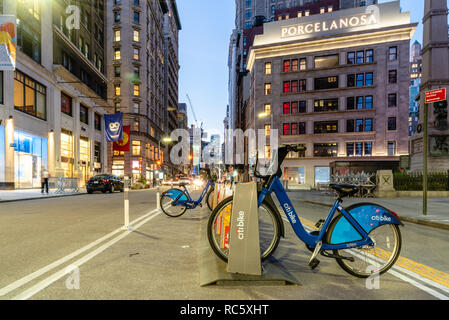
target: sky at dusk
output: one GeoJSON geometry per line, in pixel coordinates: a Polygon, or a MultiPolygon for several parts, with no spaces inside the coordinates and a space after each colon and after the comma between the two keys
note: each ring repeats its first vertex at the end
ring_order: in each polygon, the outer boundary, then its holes
{"type": "MultiPolygon", "coordinates": [[[[228,49],[230,36],[235,24],[235,0],[178,0],[177,3],[182,25],[179,42],[179,62],[181,67],[179,75],[179,101],[188,103],[188,111],[189,125],[195,123],[193,115],[186,96],[188,94],[192,102],[198,122],[204,122],[203,127],[210,135],[216,133],[223,135],[223,122],[228,102],[228,49]]],[[[417,40],[422,43],[422,21],[424,6],[424,0],[401,0],[402,11],[411,13],[411,22],[420,22],[411,42],[417,40]]],[[[379,3],[390,2],[386,0],[380,0],[379,3]]]]}

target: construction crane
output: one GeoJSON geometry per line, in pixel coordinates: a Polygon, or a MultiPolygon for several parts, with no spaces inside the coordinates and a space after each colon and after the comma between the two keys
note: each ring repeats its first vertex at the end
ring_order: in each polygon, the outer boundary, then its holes
{"type": "MultiPolygon", "coordinates": [[[[194,110],[193,105],[190,98],[188,94],[186,95],[189,102],[190,107],[195,121],[196,127],[198,127],[198,121],[194,110]]],[[[201,123],[201,127],[202,129],[202,124],[204,123],[201,123]]]]}

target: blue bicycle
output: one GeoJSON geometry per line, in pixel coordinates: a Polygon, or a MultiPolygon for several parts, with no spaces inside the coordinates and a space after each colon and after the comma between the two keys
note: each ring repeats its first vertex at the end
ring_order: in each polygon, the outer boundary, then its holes
{"type": "Polygon", "coordinates": [[[202,206],[202,202],[205,197],[206,202],[210,210],[214,209],[213,208],[213,201],[214,183],[210,176],[210,172],[206,171],[207,172],[208,180],[199,197],[197,200],[193,200],[190,195],[186,187],[187,184],[181,183],[178,185],[184,189],[172,188],[162,193],[160,199],[160,203],[162,211],[167,215],[171,217],[178,217],[184,214],[187,209],[194,209],[198,206],[202,206]]]}
{"type": "MultiPolygon", "coordinates": [[[[308,232],[301,222],[279,178],[282,174],[280,167],[285,158],[290,151],[296,152],[302,147],[292,146],[283,146],[278,149],[278,170],[274,175],[263,176],[255,170],[254,176],[263,180],[262,189],[258,194],[259,233],[260,239],[261,259],[265,260],[275,251],[280,241],[280,236],[284,237],[284,227],[281,216],[270,196],[275,194],[295,233],[312,253],[309,264],[312,269],[316,268],[320,262],[317,258],[318,254],[331,258],[335,258],[338,264],[348,273],[361,278],[366,278],[375,273],[382,274],[394,265],[400,253],[402,241],[398,225],[403,225],[395,213],[379,205],[372,203],[360,203],[352,205],[346,209],[341,206],[342,198],[356,194],[359,188],[357,186],[342,184],[331,184],[330,187],[336,191],[337,197],[329,214],[325,220],[320,220],[316,226],[318,230],[308,232]]],[[[210,245],[219,258],[226,262],[228,254],[229,247],[224,239],[228,239],[230,215],[232,209],[233,197],[227,197],[213,211],[209,219],[207,231],[210,245]]]]}

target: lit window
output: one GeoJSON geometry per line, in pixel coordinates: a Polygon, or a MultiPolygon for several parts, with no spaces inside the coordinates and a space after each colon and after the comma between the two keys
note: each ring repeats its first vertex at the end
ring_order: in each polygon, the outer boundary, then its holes
{"type": "Polygon", "coordinates": [[[120,60],[121,58],[121,54],[120,49],[115,49],[114,54],[114,59],[116,60],[120,60]]]}
{"type": "Polygon", "coordinates": [[[264,110],[265,114],[270,115],[271,113],[271,104],[265,104],[264,106],[264,110]]]}
{"type": "Polygon", "coordinates": [[[120,96],[121,94],[121,89],[120,84],[116,84],[115,87],[115,94],[116,96],[120,96]]]}
{"type": "Polygon", "coordinates": [[[324,14],[325,13],[325,9],[326,8],[322,7],[320,9],[320,14],[324,14]]]}
{"type": "Polygon", "coordinates": [[[298,11],[300,12],[297,12],[297,16],[298,18],[302,17],[302,11],[298,11]]]}
{"type": "Polygon", "coordinates": [[[117,41],[121,41],[121,34],[120,30],[115,30],[114,33],[114,41],[119,42],[117,41]]]}
{"type": "Polygon", "coordinates": [[[133,94],[135,96],[139,96],[140,94],[140,86],[138,85],[134,85],[133,94]]]}
{"type": "Polygon", "coordinates": [[[133,59],[135,60],[139,60],[139,50],[138,48],[134,48],[133,59]]]}
{"type": "Polygon", "coordinates": [[[271,75],[271,62],[267,62],[266,64],[265,62],[265,74],[267,75],[271,75]]]}
{"type": "Polygon", "coordinates": [[[271,93],[271,85],[270,83],[266,83],[264,87],[264,91],[265,95],[270,95],[271,93]]]}
{"type": "Polygon", "coordinates": [[[265,130],[265,134],[266,136],[270,136],[271,129],[271,125],[269,124],[267,124],[264,126],[265,130]]]}
{"type": "Polygon", "coordinates": [[[333,12],[333,6],[328,6],[328,12],[333,12]]]}
{"type": "Polygon", "coordinates": [[[310,14],[310,10],[306,10],[305,12],[305,16],[309,16],[310,14]]]}
{"type": "Polygon", "coordinates": [[[133,33],[133,41],[138,42],[140,41],[140,32],[138,30],[134,30],[133,33]]]}
{"type": "Polygon", "coordinates": [[[141,155],[141,142],[139,141],[132,141],[132,152],[133,156],[137,156],[141,155]]]}

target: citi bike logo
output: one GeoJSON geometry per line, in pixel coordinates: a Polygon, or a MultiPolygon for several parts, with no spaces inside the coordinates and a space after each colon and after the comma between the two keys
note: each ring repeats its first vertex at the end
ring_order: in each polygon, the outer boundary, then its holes
{"type": "Polygon", "coordinates": [[[391,218],[387,216],[385,216],[375,215],[371,217],[371,220],[376,221],[384,221],[391,222],[391,218]]]}
{"type": "Polygon", "coordinates": [[[244,225],[245,227],[244,218],[245,214],[244,211],[240,211],[237,220],[237,228],[236,230],[238,237],[239,240],[243,240],[244,238],[244,225]]]}
{"type": "Polygon", "coordinates": [[[291,206],[290,206],[286,203],[283,205],[285,209],[293,224],[297,223],[296,222],[295,216],[293,214],[291,206]]]}

